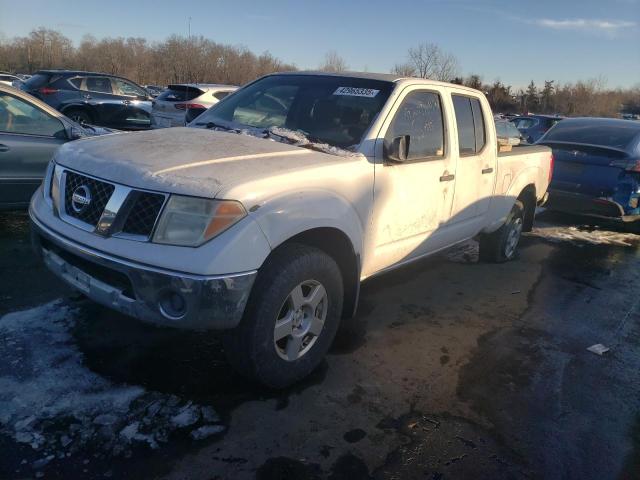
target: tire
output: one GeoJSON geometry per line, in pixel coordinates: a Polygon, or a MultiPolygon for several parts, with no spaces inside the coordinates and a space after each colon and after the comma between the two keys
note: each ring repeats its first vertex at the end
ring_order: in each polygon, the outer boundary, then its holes
{"type": "Polygon", "coordinates": [[[242,320],[236,328],[223,334],[223,344],[228,361],[240,374],[269,388],[283,388],[291,385],[310,374],[320,363],[329,349],[339,326],[344,294],[342,277],[338,265],[331,257],[319,249],[299,244],[291,244],[273,252],[260,270],[251,294],[242,320]]]}
{"type": "Polygon", "coordinates": [[[75,122],[81,124],[89,124],[93,123],[93,119],[91,115],[87,112],[83,110],[77,109],[72,109],[64,113],[65,115],[75,122]]]}
{"type": "Polygon", "coordinates": [[[506,220],[504,225],[494,232],[489,234],[484,234],[480,236],[480,242],[479,257],[481,261],[496,263],[506,262],[515,258],[524,223],[524,205],[520,200],[516,200],[514,205],[506,220]]]}

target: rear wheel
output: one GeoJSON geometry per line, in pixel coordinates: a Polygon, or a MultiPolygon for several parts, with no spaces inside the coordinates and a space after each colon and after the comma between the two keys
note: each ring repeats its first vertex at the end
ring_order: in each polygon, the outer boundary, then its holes
{"type": "Polygon", "coordinates": [[[490,234],[484,234],[480,236],[480,247],[479,256],[482,261],[497,263],[504,262],[513,259],[516,255],[517,249],[523,229],[524,223],[524,204],[519,200],[516,201],[504,224],[501,228],[490,234]]]}
{"type": "Polygon", "coordinates": [[[291,244],[273,253],[262,268],[254,285],[250,299],[240,325],[224,335],[225,352],[230,363],[243,375],[268,387],[281,388],[288,386],[305,377],[319,365],[331,345],[339,324],[343,300],[343,283],[339,268],[334,260],[319,249],[297,244],[291,244]]]}
{"type": "Polygon", "coordinates": [[[93,120],[91,116],[88,112],[78,109],[74,109],[64,113],[70,118],[70,119],[79,124],[91,124],[93,120]]]}

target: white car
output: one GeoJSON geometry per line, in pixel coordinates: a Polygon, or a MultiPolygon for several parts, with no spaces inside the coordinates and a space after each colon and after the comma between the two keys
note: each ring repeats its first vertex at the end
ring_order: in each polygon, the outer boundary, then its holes
{"type": "Polygon", "coordinates": [[[20,77],[6,73],[0,73],[0,83],[10,86],[12,86],[15,88],[20,88],[20,87],[24,82],[20,77]]]}
{"type": "Polygon", "coordinates": [[[185,115],[188,109],[194,109],[203,110],[212,106],[231,93],[239,88],[235,86],[215,84],[171,84],[161,93],[154,99],[153,104],[151,120],[152,128],[163,128],[181,126],[185,126],[185,115]]]}
{"type": "Polygon", "coordinates": [[[321,361],[331,345],[341,320],[355,314],[361,282],[476,236],[480,240],[480,259],[498,262],[514,259],[521,232],[531,230],[537,205],[545,199],[554,160],[549,147],[528,145],[499,155],[495,126],[487,98],[480,92],[460,85],[381,74],[292,73],[267,75],[209,109],[187,127],[78,140],[61,146],[39,191],[33,196],[30,209],[35,250],[56,275],[98,303],[153,324],[191,329],[224,329],[225,352],[231,364],[246,376],[274,388],[289,385],[310,373],[321,361]]]}

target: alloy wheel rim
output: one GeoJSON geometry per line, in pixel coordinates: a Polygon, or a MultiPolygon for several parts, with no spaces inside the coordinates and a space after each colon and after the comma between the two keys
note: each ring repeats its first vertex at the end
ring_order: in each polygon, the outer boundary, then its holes
{"type": "Polygon", "coordinates": [[[509,232],[507,236],[505,248],[505,254],[506,258],[511,258],[515,253],[522,231],[523,227],[522,218],[518,217],[512,223],[510,227],[509,232]]]}
{"type": "Polygon", "coordinates": [[[289,294],[283,303],[274,326],[274,345],[277,353],[283,360],[292,362],[302,357],[313,347],[323,330],[328,308],[328,296],[326,290],[322,284],[315,280],[306,280],[297,285],[289,294]]]}

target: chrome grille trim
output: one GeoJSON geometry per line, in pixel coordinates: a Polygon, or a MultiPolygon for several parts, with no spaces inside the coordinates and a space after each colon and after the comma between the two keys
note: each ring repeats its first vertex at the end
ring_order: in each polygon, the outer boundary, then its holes
{"type": "Polygon", "coordinates": [[[51,189],[51,199],[54,207],[54,211],[63,221],[83,230],[92,233],[106,237],[113,237],[142,242],[150,241],[156,225],[169,196],[167,193],[134,188],[99,178],[55,164],[52,182],[56,182],[51,189]],[[114,189],[101,213],[99,220],[93,225],[67,213],[66,196],[67,173],[81,176],[96,182],[101,182],[113,186],[114,189]],[[148,234],[134,234],[121,231],[130,215],[135,212],[137,200],[144,194],[164,197],[163,201],[157,209],[157,213],[148,234]]]}

